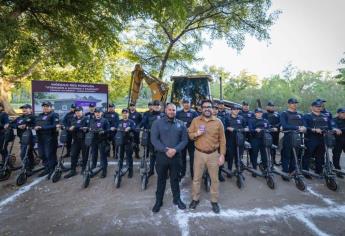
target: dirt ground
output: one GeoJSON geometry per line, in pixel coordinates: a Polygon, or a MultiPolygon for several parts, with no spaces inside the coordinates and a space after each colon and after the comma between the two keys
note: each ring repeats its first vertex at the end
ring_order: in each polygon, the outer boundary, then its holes
{"type": "MultiPolygon", "coordinates": [[[[68,180],[62,178],[57,184],[35,176],[31,177],[26,185],[18,188],[15,184],[15,171],[9,180],[0,183],[0,235],[175,235],[345,235],[345,179],[337,179],[338,189],[335,193],[327,188],[322,180],[306,180],[307,189],[303,192],[297,189],[292,181],[284,182],[279,176],[275,176],[276,184],[276,189],[270,190],[263,178],[254,178],[245,171],[245,187],[241,190],[236,187],[235,178],[227,178],[220,186],[220,202],[221,213],[217,215],[212,213],[209,201],[210,197],[203,187],[200,204],[195,211],[185,210],[179,210],[172,203],[172,196],[169,183],[167,186],[164,204],[159,213],[153,214],[151,210],[155,201],[156,175],[149,180],[148,190],[140,191],[140,179],[138,163],[135,166],[135,171],[133,179],[123,178],[122,184],[119,190],[115,188],[113,175],[115,168],[115,160],[110,160],[107,178],[102,179],[97,176],[92,179],[90,185],[87,189],[82,189],[82,178],[80,174],[68,180]]],[[[188,205],[191,200],[191,179],[187,177],[181,181],[181,193],[183,201],[188,205]]],[[[345,166],[344,156],[341,163],[345,166]]]]}

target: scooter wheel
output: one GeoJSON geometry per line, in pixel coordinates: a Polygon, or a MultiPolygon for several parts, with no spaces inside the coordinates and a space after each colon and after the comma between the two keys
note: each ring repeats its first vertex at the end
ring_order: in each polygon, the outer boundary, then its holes
{"type": "Polygon", "coordinates": [[[209,176],[206,176],[205,180],[205,184],[206,192],[210,192],[211,180],[209,176]]]}
{"type": "Polygon", "coordinates": [[[236,183],[238,188],[241,189],[243,188],[244,184],[244,179],[242,175],[238,175],[237,178],[236,183]]]}
{"type": "Polygon", "coordinates": [[[143,191],[147,189],[148,179],[146,174],[144,174],[141,178],[141,190],[143,191]]]}
{"type": "Polygon", "coordinates": [[[326,184],[329,189],[333,191],[336,191],[337,189],[337,184],[335,178],[326,178],[326,184]]]}
{"type": "Polygon", "coordinates": [[[55,171],[52,177],[52,182],[55,183],[59,181],[61,177],[62,174],[60,170],[56,171],[55,171]]]}
{"type": "Polygon", "coordinates": [[[16,184],[17,186],[21,186],[25,184],[27,181],[27,177],[26,173],[21,173],[17,176],[16,180],[16,184]]]}
{"type": "Polygon", "coordinates": [[[275,187],[275,183],[273,177],[269,175],[268,177],[267,175],[266,182],[269,188],[274,189],[275,187]]]}
{"type": "Polygon", "coordinates": [[[90,182],[90,178],[91,178],[89,173],[85,173],[87,174],[84,174],[83,181],[83,188],[87,188],[88,187],[90,182]]]}
{"type": "Polygon", "coordinates": [[[115,187],[118,188],[119,188],[121,184],[121,180],[120,173],[116,173],[116,174],[114,178],[115,187]]]}
{"type": "Polygon", "coordinates": [[[11,175],[11,171],[12,170],[6,169],[2,171],[1,172],[0,177],[0,181],[4,181],[9,179],[11,175]]]}
{"type": "Polygon", "coordinates": [[[300,178],[295,178],[295,182],[296,186],[299,190],[304,191],[305,189],[305,185],[304,181],[300,178]]]}

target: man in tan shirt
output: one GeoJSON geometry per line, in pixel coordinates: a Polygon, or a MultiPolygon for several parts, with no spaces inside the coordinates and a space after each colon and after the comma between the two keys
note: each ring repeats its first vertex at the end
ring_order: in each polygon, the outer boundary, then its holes
{"type": "Polygon", "coordinates": [[[192,201],[189,206],[191,209],[195,209],[199,202],[201,182],[203,173],[206,165],[211,179],[211,201],[212,209],[216,214],[220,211],[218,203],[219,189],[218,170],[220,166],[224,164],[224,157],[226,150],[226,142],[223,124],[220,120],[212,115],[212,111],[213,105],[211,100],[204,100],[201,104],[203,114],[193,120],[188,130],[189,138],[195,141],[194,168],[194,175],[192,189],[192,201]]]}

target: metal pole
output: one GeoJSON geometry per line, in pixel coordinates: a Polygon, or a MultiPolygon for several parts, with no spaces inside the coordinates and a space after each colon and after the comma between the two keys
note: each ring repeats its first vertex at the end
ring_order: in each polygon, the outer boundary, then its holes
{"type": "Polygon", "coordinates": [[[220,100],[223,100],[222,85],[222,77],[218,78],[220,79],[220,100]]]}

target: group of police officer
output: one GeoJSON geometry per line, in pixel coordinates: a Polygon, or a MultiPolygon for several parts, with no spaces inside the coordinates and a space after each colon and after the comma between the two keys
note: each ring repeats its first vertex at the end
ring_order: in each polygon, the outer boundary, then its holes
{"type": "MultiPolygon", "coordinates": [[[[63,177],[68,178],[75,176],[79,157],[82,156],[81,164],[82,172],[85,170],[88,157],[88,150],[84,141],[86,132],[94,132],[95,136],[91,146],[92,168],[95,168],[99,155],[102,170],[101,177],[106,177],[107,171],[107,158],[112,150],[113,157],[120,160],[121,166],[125,155],[129,166],[128,178],[133,177],[133,153],[139,159],[140,128],[150,129],[155,120],[165,117],[159,100],[148,103],[148,110],[142,114],[136,111],[135,103],[130,104],[129,108],[121,109],[122,120],[115,111],[115,105],[110,103],[106,112],[91,103],[88,112],[84,112],[82,107],[72,104],[69,111],[60,122],[59,115],[52,108],[50,101],[42,103],[42,113],[36,116],[32,112],[32,107],[28,104],[21,106],[23,114],[11,122],[11,126],[17,129],[17,134],[20,140],[24,131],[31,128],[36,134],[31,146],[21,144],[21,158],[23,158],[28,147],[29,167],[29,172],[34,166],[33,146],[36,141],[38,145],[38,153],[45,168],[39,175],[50,178],[57,164],[58,129],[66,129],[68,136],[66,145],[67,151],[64,157],[71,156],[71,171],[63,177]],[[115,133],[124,131],[124,139],[123,146],[118,154],[118,148],[115,143],[115,133]]],[[[341,169],[340,162],[341,153],[345,150],[345,108],[338,108],[337,115],[334,119],[331,113],[325,109],[325,100],[317,99],[311,103],[311,112],[303,115],[297,111],[298,101],[291,97],[288,101],[288,109],[280,113],[275,110],[274,102],[267,102],[266,111],[257,107],[254,112],[250,111],[248,103],[244,101],[241,106],[235,104],[229,112],[225,109],[224,103],[220,101],[214,108],[214,114],[222,121],[225,131],[227,143],[227,150],[226,157],[228,168],[231,174],[234,160],[243,153],[243,148],[236,149],[236,130],[245,130],[247,139],[251,145],[250,158],[252,166],[256,170],[258,163],[258,154],[260,153],[262,163],[265,168],[267,161],[266,153],[264,149],[262,130],[269,129],[272,136],[274,145],[279,146],[279,137],[281,130],[297,130],[306,134],[306,151],[303,157],[302,169],[309,170],[310,158],[315,158],[315,173],[321,174],[324,161],[325,147],[322,136],[323,129],[334,130],[336,137],[336,143],[333,152],[333,164],[336,169],[341,169]]],[[[276,150],[272,149],[271,154],[275,165],[281,164],[283,172],[291,174],[294,170],[293,152],[289,133],[284,133],[280,164],[276,159],[276,150]]],[[[189,156],[190,175],[193,179],[194,142],[190,139],[187,145],[181,152],[181,166],[179,174],[180,180],[186,175],[187,165],[187,152],[189,156]]],[[[182,109],[176,112],[176,119],[181,120],[188,129],[193,119],[200,115],[199,111],[192,110],[189,99],[182,99],[182,109]]],[[[4,130],[9,127],[10,122],[2,104],[0,104],[0,140],[1,154],[3,158],[7,155],[7,145],[4,141],[4,130]]],[[[150,159],[149,177],[154,174],[156,155],[153,145],[149,141],[148,152],[150,159]]],[[[219,170],[219,181],[225,180],[219,170]]],[[[304,176],[311,179],[310,175],[304,176]]],[[[288,178],[283,177],[287,182],[288,178]]]]}
{"type": "MultiPolygon", "coordinates": [[[[305,140],[306,150],[302,158],[302,152],[298,152],[298,157],[303,159],[302,168],[308,172],[311,158],[315,158],[315,173],[321,176],[323,166],[325,161],[324,158],[326,150],[322,133],[326,130],[331,130],[335,133],[336,141],[333,151],[333,163],[335,168],[341,170],[340,157],[343,150],[345,153],[345,108],[338,108],[337,115],[334,119],[331,114],[325,107],[326,100],[322,99],[317,99],[311,103],[311,112],[304,114],[297,112],[298,101],[294,97],[287,100],[288,106],[287,110],[280,113],[275,110],[275,105],[271,101],[267,103],[266,111],[260,108],[256,108],[253,113],[249,109],[249,104],[244,101],[242,107],[238,105],[234,105],[230,112],[226,112],[224,105],[222,102],[216,107],[214,113],[222,122],[226,131],[227,143],[227,153],[228,169],[232,171],[233,160],[237,157],[236,140],[235,131],[240,129],[245,131],[247,140],[251,143],[250,158],[252,166],[256,170],[259,151],[264,169],[267,164],[267,158],[263,143],[264,140],[263,131],[268,129],[272,136],[272,141],[275,146],[279,146],[279,137],[281,130],[288,131],[297,131],[305,134],[305,140]]],[[[284,133],[281,155],[281,164],[276,161],[276,149],[271,150],[272,159],[275,165],[282,165],[283,172],[290,174],[294,173],[295,167],[291,137],[291,132],[284,133]]],[[[241,156],[243,152],[243,147],[238,148],[241,156]]],[[[289,181],[289,178],[282,176],[283,180],[289,181]]],[[[307,179],[312,177],[308,174],[304,174],[307,179]]],[[[342,174],[337,174],[338,178],[343,178],[342,174]]],[[[220,175],[220,181],[224,181],[224,178],[220,175]]],[[[253,177],[257,176],[253,173],[253,177]]],[[[231,177],[230,173],[227,177],[231,177]]]]}

